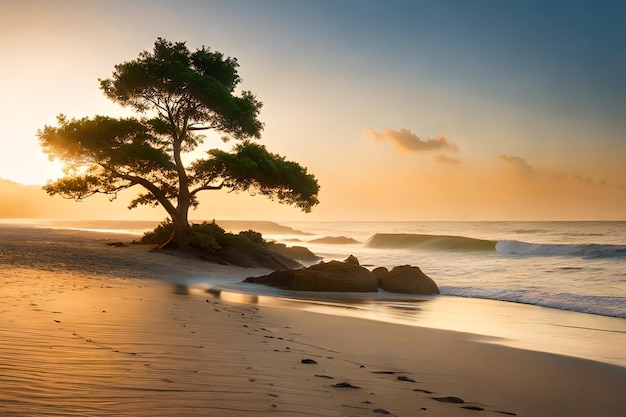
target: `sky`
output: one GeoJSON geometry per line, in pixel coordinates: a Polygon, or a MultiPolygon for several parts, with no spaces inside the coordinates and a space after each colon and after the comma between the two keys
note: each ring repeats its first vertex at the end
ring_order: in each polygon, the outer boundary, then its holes
{"type": "MultiPolygon", "coordinates": [[[[2,193],[1,185],[16,181],[32,195],[35,188],[60,175],[60,165],[49,161],[40,149],[35,133],[62,113],[70,117],[101,115],[120,116],[131,114],[104,98],[97,79],[110,77],[115,64],[135,59],[142,50],[151,50],[157,37],[186,42],[191,51],[204,45],[239,60],[242,89],[251,90],[264,105],[259,118],[266,124],[261,141],[268,149],[306,166],[321,184],[320,203],[310,214],[254,196],[211,191],[200,197],[201,204],[192,219],[339,220],[626,220],[626,19],[626,1],[540,1],[460,0],[407,1],[333,0],[116,1],[0,0],[0,179],[0,217],[10,207],[47,204],[73,216],[109,218],[165,218],[161,209],[126,210],[126,203],[136,192],[130,191],[110,203],[104,198],[81,206],[54,198],[11,199],[21,188],[2,193]]],[[[221,146],[217,135],[209,137],[205,149],[221,146]]]]}

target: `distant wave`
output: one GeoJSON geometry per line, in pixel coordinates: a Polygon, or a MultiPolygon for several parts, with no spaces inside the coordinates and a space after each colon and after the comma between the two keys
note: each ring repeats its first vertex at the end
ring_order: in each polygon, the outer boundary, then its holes
{"type": "Polygon", "coordinates": [[[478,239],[459,236],[437,235],[415,234],[375,234],[366,242],[366,246],[371,248],[390,249],[396,249],[411,248],[437,250],[468,251],[494,251],[496,246],[496,241],[478,239]]]}
{"type": "Polygon", "coordinates": [[[535,234],[546,233],[550,231],[547,229],[517,229],[512,231],[514,232],[512,233],[521,234],[535,234]]]}
{"type": "Polygon", "coordinates": [[[509,240],[493,241],[460,236],[416,234],[386,234],[378,233],[367,239],[366,246],[370,248],[381,249],[408,249],[442,251],[462,251],[469,252],[496,251],[503,256],[518,257],[535,257],[568,256],[586,258],[605,258],[626,259],[626,245],[606,244],[548,244],[532,243],[515,240],[509,240]]]}
{"type": "Polygon", "coordinates": [[[497,242],[495,247],[498,252],[503,255],[508,256],[533,257],[538,256],[571,256],[587,258],[626,258],[626,245],[602,244],[540,244],[530,243],[514,240],[504,240],[497,242]]]}
{"type": "Polygon", "coordinates": [[[495,289],[468,287],[440,286],[441,294],[472,298],[478,298],[512,302],[539,306],[563,310],[621,318],[626,318],[626,297],[581,295],[561,292],[552,294],[546,293],[545,291],[512,289],[495,289]]]}

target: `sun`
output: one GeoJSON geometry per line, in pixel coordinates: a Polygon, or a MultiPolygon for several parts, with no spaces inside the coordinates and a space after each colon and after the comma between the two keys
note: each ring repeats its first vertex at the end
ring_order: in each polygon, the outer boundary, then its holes
{"type": "Polygon", "coordinates": [[[0,169],[0,178],[20,183],[24,185],[41,185],[46,184],[49,180],[53,180],[64,176],[62,169],[63,165],[59,160],[50,161],[46,155],[38,149],[32,150],[22,149],[11,152],[12,158],[8,158],[4,160],[0,169]]]}

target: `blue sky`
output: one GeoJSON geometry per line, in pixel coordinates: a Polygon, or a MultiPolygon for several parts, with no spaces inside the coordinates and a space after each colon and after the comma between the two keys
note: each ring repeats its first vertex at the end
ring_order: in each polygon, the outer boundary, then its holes
{"type": "MultiPolygon", "coordinates": [[[[626,211],[626,116],[626,3],[619,1],[132,1],[89,2],[73,1],[0,1],[0,45],[4,54],[0,74],[0,117],[6,133],[0,136],[0,145],[9,150],[0,156],[0,177],[24,183],[43,183],[60,170],[39,153],[35,132],[61,112],[71,116],[124,113],[101,96],[96,79],[109,76],[115,64],[135,58],[141,50],[149,49],[158,35],[173,41],[185,40],[192,50],[204,44],[239,59],[243,88],[253,91],[264,104],[261,119],[267,124],[262,139],[269,149],[305,164],[322,183],[321,206],[305,218],[294,209],[257,201],[259,216],[285,218],[446,220],[623,218],[626,211]],[[443,143],[454,146],[418,146],[423,143],[443,143]]],[[[211,197],[211,208],[199,216],[242,218],[249,196],[211,197]]]]}

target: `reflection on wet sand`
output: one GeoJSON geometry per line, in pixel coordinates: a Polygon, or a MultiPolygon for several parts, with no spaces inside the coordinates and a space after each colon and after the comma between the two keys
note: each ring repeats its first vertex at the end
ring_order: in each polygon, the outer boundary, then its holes
{"type": "Polygon", "coordinates": [[[411,324],[423,310],[423,304],[429,301],[434,297],[417,298],[403,296],[383,298],[365,298],[349,293],[324,293],[314,292],[298,293],[299,298],[291,296],[253,294],[228,290],[216,287],[200,288],[179,284],[174,285],[174,293],[181,295],[195,295],[206,296],[213,299],[242,304],[253,304],[272,307],[297,309],[332,315],[366,318],[381,321],[400,322],[404,324],[411,324]]]}
{"type": "Polygon", "coordinates": [[[393,294],[371,297],[347,293],[289,292],[276,292],[271,295],[250,294],[216,287],[204,288],[187,287],[186,294],[206,296],[230,302],[300,310],[337,316],[351,317],[405,325],[449,330],[477,335],[483,341],[514,347],[602,361],[626,367],[626,358],[622,355],[620,342],[626,332],[626,324],[622,319],[562,311],[512,303],[448,296],[435,296],[419,297],[393,294]]]}

